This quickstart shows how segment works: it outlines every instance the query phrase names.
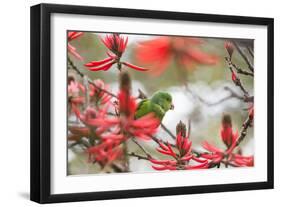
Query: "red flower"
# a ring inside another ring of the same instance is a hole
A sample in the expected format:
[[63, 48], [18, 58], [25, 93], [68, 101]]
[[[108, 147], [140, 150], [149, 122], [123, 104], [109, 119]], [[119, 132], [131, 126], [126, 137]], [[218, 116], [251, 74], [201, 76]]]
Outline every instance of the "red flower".
[[74, 80], [72, 82], [71, 80], [69, 84], [68, 85], [68, 96], [72, 96], [73, 97], [78, 96], [80, 91], [85, 92], [85, 90], [84, 86], [80, 83]]
[[198, 46], [202, 44], [202, 40], [198, 38], [182, 37], [159, 37], [152, 40], [145, 41], [139, 44], [135, 52], [135, 56], [138, 62], [143, 64], [150, 65], [154, 69], [150, 71], [155, 75], [159, 75], [162, 74], [172, 60], [175, 59], [176, 63], [184, 66], [189, 69], [193, 68], [197, 64], [211, 65], [217, 63], [217, 57], [213, 55], [208, 54], [199, 49]]
[[128, 41], [128, 37], [124, 37], [118, 34], [108, 34], [110, 35], [106, 35], [104, 39], [100, 39], [104, 44], [110, 51], [106, 52], [108, 57], [102, 60], [96, 61], [92, 61], [84, 65], [89, 68], [88, 69], [92, 71], [99, 71], [101, 70], [106, 71], [110, 69], [112, 65], [116, 64], [121, 67], [121, 65], [124, 65], [135, 70], [142, 71], [146, 71], [147, 69], [125, 62], [121, 62], [120, 60], [122, 56], [125, 51]]
[[108, 164], [119, 158], [123, 155], [121, 146], [123, 142], [132, 137], [141, 138], [139, 139], [149, 140], [154, 133], [156, 133], [159, 122], [154, 116], [153, 114], [149, 114], [139, 119], [135, 120], [134, 116], [136, 108], [136, 104], [135, 99], [128, 94], [121, 90], [118, 96], [119, 101], [118, 105], [119, 111], [119, 117], [111, 116], [107, 114], [109, 103], [105, 107], [101, 109], [87, 108], [84, 113], [81, 113], [78, 107], [74, 106], [73, 110], [78, 118], [88, 127], [95, 130], [96, 135], [100, 138], [100, 144], [89, 148], [88, 147], [89, 159], [91, 162], [96, 161], [103, 165]]
[[230, 114], [224, 114], [222, 120], [222, 124], [220, 132], [221, 138], [227, 147], [228, 148], [224, 150], [216, 147], [210, 144], [206, 141], [202, 144], [203, 148], [204, 148], [211, 153], [205, 153], [201, 154], [201, 157], [211, 160], [213, 164], [218, 164], [222, 162], [226, 165], [231, 165], [236, 167], [245, 166], [253, 166], [253, 156], [243, 156], [242, 157], [241, 152], [242, 151], [238, 150], [237, 153], [232, 152], [236, 149], [239, 136], [238, 132], [237, 130], [234, 134], [232, 127], [232, 123]]
[[129, 96], [122, 91], [118, 94], [119, 104], [119, 112], [120, 116], [117, 117], [113, 116], [108, 116], [107, 113], [108, 105], [102, 109], [97, 110], [92, 108], [87, 109], [84, 114], [81, 114], [77, 106], [74, 110], [78, 118], [85, 124], [92, 127], [97, 127], [96, 131], [102, 138], [106, 139], [113, 138], [126, 141], [125, 140], [131, 137], [135, 137], [146, 140], [150, 140], [152, 135], [156, 132], [159, 125], [159, 120], [155, 118], [154, 114], [149, 114], [140, 118], [135, 121], [134, 116], [136, 109], [136, 103], [135, 98]]
[[69, 82], [68, 87], [68, 98], [71, 108], [72, 108], [84, 103], [85, 101], [84, 97], [80, 95], [82, 94], [80, 93], [85, 93], [85, 89], [83, 85], [80, 83], [76, 81], [71, 79]]
[[115, 140], [109, 140], [109, 139], [104, 141], [100, 144], [99, 145], [88, 148], [87, 152], [89, 153], [89, 162], [97, 162], [101, 164], [102, 166], [110, 164], [114, 161], [118, 159], [123, 156], [123, 151], [120, 145], [119, 146], [120, 143]]
[[111, 100], [112, 96], [104, 91], [109, 91], [109, 85], [106, 85], [102, 80], [98, 79], [93, 81], [95, 85], [91, 84], [89, 84], [89, 90], [90, 102], [94, 102], [96, 106], [103, 105], [107, 103]]
[[67, 48], [68, 46], [68, 51], [74, 56], [80, 60], [84, 60], [83, 59], [76, 50], [76, 48], [69, 43], [71, 41], [81, 36], [82, 34], [83, 36], [83, 32], [68, 32], [68, 43]]
[[[156, 170], [175, 170], [182, 169], [180, 170], [186, 169], [184, 170], [195, 169], [202, 169], [208, 167], [208, 161], [206, 160], [201, 159], [195, 156], [191, 153], [191, 147], [192, 143], [189, 139], [188, 137], [183, 137], [181, 133], [180, 132], [177, 136], [176, 143], [176, 150], [173, 150], [170, 144], [159, 143], [160, 148], [155, 149], [162, 154], [172, 157], [172, 159], [166, 160], [162, 160], [150, 159], [150, 162], [157, 165], [152, 165], [152, 168]], [[192, 160], [201, 164], [193, 165], [189, 165], [189, 162]]]
[[136, 137], [146, 140], [150, 140], [152, 135], [156, 132], [159, 125], [159, 120], [155, 118], [154, 114], [152, 113], [142, 117], [136, 120], [134, 117], [136, 112], [137, 106], [135, 98], [131, 97], [126, 91], [122, 90], [118, 95], [118, 97], [119, 103], [118, 101], [119, 115], [121, 116], [110, 119], [110, 121], [106, 123], [106, 120], [104, 123], [104, 127], [113, 127], [113, 126], [117, 127], [117, 134], [121, 133], [123, 135], [123, 139], [126, 139], [133, 136]]
[[104, 39], [101, 39], [105, 46], [112, 52], [119, 57], [121, 57], [125, 50], [128, 42], [128, 37], [124, 37], [118, 34], [109, 34], [111, 35], [106, 35]]
[[[112, 96], [108, 93], [105, 91], [109, 91], [109, 85], [106, 85], [102, 80], [98, 79], [93, 81], [93, 84], [89, 82], [89, 93], [90, 103], [94, 103], [95, 106], [98, 107], [107, 103], [111, 100]], [[84, 86], [80, 83], [72, 79], [68, 85], [68, 96], [71, 103], [71, 104], [75, 104], [77, 105], [85, 103], [85, 94], [86, 90]]]
[[252, 156], [243, 156], [237, 153], [235, 153], [233, 152], [236, 146], [238, 139], [236, 138], [233, 142], [231, 146], [227, 149], [226, 150], [220, 149], [208, 143], [207, 141], [203, 142], [202, 146], [208, 151], [211, 153], [202, 153], [201, 156], [203, 158], [211, 160], [212, 163], [217, 164], [221, 163], [221, 162], [227, 165], [231, 165], [237, 167], [253, 166], [254, 162], [254, 157]]

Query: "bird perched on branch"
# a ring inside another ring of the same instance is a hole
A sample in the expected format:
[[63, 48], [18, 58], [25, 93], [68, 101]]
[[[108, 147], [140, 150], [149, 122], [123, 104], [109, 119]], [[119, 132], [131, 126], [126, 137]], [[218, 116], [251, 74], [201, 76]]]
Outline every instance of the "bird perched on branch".
[[140, 102], [139, 102], [136, 113], [135, 114], [135, 118], [137, 119], [152, 112], [155, 114], [156, 118], [159, 118], [160, 122], [161, 122], [167, 111], [171, 109], [172, 111], [174, 108], [174, 106], [172, 102], [172, 97], [169, 93], [160, 91], [155, 93], [154, 93], [151, 99], [144, 99]]

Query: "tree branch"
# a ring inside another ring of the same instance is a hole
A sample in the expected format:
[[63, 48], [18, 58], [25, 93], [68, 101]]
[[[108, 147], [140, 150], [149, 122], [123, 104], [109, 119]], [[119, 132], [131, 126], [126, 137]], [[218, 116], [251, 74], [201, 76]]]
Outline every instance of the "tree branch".
[[244, 122], [242, 126], [242, 128], [240, 132], [240, 135], [237, 141], [236, 146], [240, 146], [238, 145], [243, 141], [247, 134], [247, 129], [252, 126], [252, 123], [253, 119], [248, 116], [246, 120]]
[[254, 68], [250, 61], [246, 55], [245, 53], [244, 55], [244, 53], [236, 41], [233, 41], [233, 43], [239, 53], [244, 60], [247, 64], [249, 69], [253, 72], [254, 70]]
[[149, 161], [150, 158], [148, 157], [144, 157], [146, 156], [139, 155], [133, 152], [129, 153], [126, 154], [129, 156], [130, 156], [138, 158], [140, 160], [145, 160]]
[[67, 57], [68, 63], [70, 67], [67, 68], [70, 68], [77, 72], [78, 75], [83, 78], [86, 77], [86, 80], [96, 88], [101, 91], [106, 93], [112, 96], [113, 97], [117, 98], [118, 97], [114, 94], [102, 88], [101, 88], [98, 86], [91, 80], [78, 69], [73, 62], [69, 57]]
[[254, 57], [254, 54], [252, 49], [248, 46], [247, 45], [247, 49], [249, 53], [251, 56], [252, 57]]
[[[233, 69], [232, 65], [229, 64], [229, 69], [231, 72], [231, 74], [235, 74], [235, 79], [232, 78], [233, 83], [240, 88], [243, 92], [245, 97], [248, 97], [249, 95], [248, 91], [247, 91], [243, 85], [241, 80], [237, 74], [236, 75]], [[228, 57], [225, 57], [225, 58], [228, 63]]]
[[145, 150], [143, 146], [140, 145], [137, 141], [137, 139], [136, 141], [134, 137], [132, 140], [144, 153], [148, 158], [149, 158], [153, 157]]
[[237, 73], [245, 75], [252, 76], [253, 78], [254, 74], [253, 72], [249, 72], [244, 70], [232, 62], [231, 58], [226, 57], [226, 60], [229, 66], [231, 66], [236, 69]]

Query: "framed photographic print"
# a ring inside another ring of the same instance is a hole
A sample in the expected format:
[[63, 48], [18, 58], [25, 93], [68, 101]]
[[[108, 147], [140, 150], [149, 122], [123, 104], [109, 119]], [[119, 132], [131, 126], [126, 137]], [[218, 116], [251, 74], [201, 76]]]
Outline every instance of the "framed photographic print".
[[47, 4], [41, 4], [31, 7], [31, 200], [41, 203], [61, 202], [171, 195], [273, 188], [273, 19], [269, 18], [233, 16], [110, 8]]

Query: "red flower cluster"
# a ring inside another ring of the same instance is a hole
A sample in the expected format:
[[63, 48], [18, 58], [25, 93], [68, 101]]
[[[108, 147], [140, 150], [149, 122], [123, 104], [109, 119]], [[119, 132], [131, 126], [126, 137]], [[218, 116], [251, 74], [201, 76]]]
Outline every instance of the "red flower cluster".
[[76, 106], [84, 103], [84, 96], [82, 96], [80, 95], [85, 93], [85, 87], [80, 83], [74, 80], [74, 78], [71, 78], [71, 80], [69, 80], [68, 87], [68, 98], [71, 105], [72, 106]]
[[161, 75], [167, 68], [170, 62], [175, 59], [176, 63], [184, 66], [189, 69], [193, 68], [197, 64], [211, 65], [217, 63], [217, 57], [213, 55], [208, 54], [199, 49], [198, 45], [202, 44], [202, 40], [198, 38], [184, 37], [159, 37], [152, 40], [145, 41], [139, 44], [135, 51], [135, 56], [138, 62], [144, 64], [149, 65], [154, 68], [151, 72], [155, 75]]
[[[131, 137], [135, 137], [146, 140], [150, 140], [152, 135], [156, 132], [159, 125], [159, 120], [155, 119], [154, 114], [149, 114], [140, 118], [136, 120], [134, 117], [136, 110], [136, 103], [135, 99], [125, 92], [121, 90], [118, 96], [118, 100], [119, 116], [107, 116], [104, 110], [100, 110], [99, 112], [95, 113], [95, 118], [89, 120], [85, 123], [98, 128], [96, 131], [100, 134], [103, 139], [112, 139], [112, 138], [124, 141]], [[108, 131], [112, 131], [109, 134]]]
[[202, 146], [212, 154], [205, 153], [207, 154], [201, 154], [201, 157], [211, 160], [211, 162], [215, 164], [222, 163], [233, 166], [238, 167], [253, 166], [254, 164], [254, 157], [252, 156], [243, 156], [238, 153], [235, 153], [233, 152], [236, 146], [237, 142], [237, 140], [235, 140], [230, 148], [226, 150], [220, 149], [210, 144], [206, 141], [204, 142]]
[[89, 84], [89, 90], [90, 102], [94, 102], [96, 106], [103, 105], [107, 103], [111, 100], [112, 96], [105, 91], [109, 91], [109, 85], [105, 84], [102, 80], [98, 79], [96, 79], [93, 83], [95, 84]]
[[[159, 143], [160, 148], [157, 148], [157, 151], [165, 155], [171, 156], [173, 158], [170, 160], [162, 160], [150, 159], [150, 162], [157, 165], [152, 165], [153, 169], [158, 170], [182, 170], [199, 169], [203, 169], [208, 167], [208, 161], [206, 160], [201, 159], [192, 154], [191, 149], [192, 142], [190, 141], [188, 137], [184, 137], [180, 132], [177, 136], [175, 149], [174, 151], [169, 143], [165, 144], [161, 143]], [[195, 165], [191, 165], [188, 163], [192, 160], [200, 164]]]
[[159, 121], [153, 114], [149, 114], [138, 119], [135, 119], [135, 113], [137, 109], [137, 104], [135, 98], [131, 96], [130, 91], [131, 82], [128, 73], [123, 72], [119, 75], [121, 76], [120, 91], [117, 97], [118, 101], [116, 115], [113, 116], [108, 114], [109, 108], [112, 104], [108, 102], [107, 96], [102, 100], [107, 100], [107, 102], [104, 107], [100, 108], [88, 107], [82, 114], [76, 105], [73, 106], [73, 111], [82, 123], [89, 128], [94, 130], [96, 135], [99, 139], [99, 143], [89, 148], [88, 151], [92, 162], [94, 160], [104, 164], [118, 158], [122, 155], [120, 147], [127, 139], [134, 137], [146, 140], [150, 140], [152, 135], [156, 132], [159, 125]]
[[[106, 85], [102, 80], [98, 79], [95, 79], [92, 84], [91, 82], [89, 85], [89, 93], [90, 103], [94, 103], [94, 105], [98, 107], [104, 105], [110, 101], [112, 97], [110, 94], [106, 93], [106, 91], [109, 91], [109, 85]], [[68, 96], [71, 104], [77, 105], [82, 104], [85, 102], [85, 94], [86, 90], [84, 86], [80, 83], [74, 80], [71, 80], [68, 85]]]
[[102, 60], [98, 61], [92, 61], [84, 65], [90, 69], [88, 70], [95, 71], [102, 71], [100, 70], [106, 71], [110, 69], [113, 64], [117, 64], [120, 70], [122, 64], [131, 68], [135, 70], [142, 71], [146, 71], [147, 69], [140, 67], [137, 66], [127, 62], [120, 62], [120, 60], [122, 56], [125, 51], [128, 41], [128, 37], [124, 37], [118, 34], [109, 34], [111, 35], [106, 35], [104, 39], [101, 40], [104, 44], [110, 51], [106, 52], [108, 57]]
[[[77, 107], [73, 107], [74, 112], [81, 122], [85, 125], [88, 130], [82, 129], [79, 129], [79, 131], [69, 128], [70, 132], [72, 133], [69, 137], [69, 139], [73, 139], [77, 138], [79, 139], [83, 137], [83, 135], [88, 135], [84, 137], [93, 137], [98, 138], [98, 142], [94, 145], [88, 148], [87, 152], [89, 155], [89, 162], [97, 162], [103, 166], [111, 163], [115, 160], [120, 158], [123, 154], [120, 146], [119, 146], [122, 140], [115, 136], [109, 136], [105, 138], [99, 135], [105, 131], [100, 124], [100, 127], [97, 126], [97, 121], [106, 118], [107, 107], [101, 109], [87, 108], [82, 115]], [[86, 134], [87, 132], [91, 132], [94, 128], [94, 134]]]
[[235, 148], [236, 149], [238, 141], [239, 136], [237, 131], [233, 132], [231, 121], [231, 117], [228, 115], [224, 115], [223, 117], [221, 131], [220, 133], [222, 141], [224, 142], [227, 147], [227, 149], [226, 150], [220, 149], [212, 145], [206, 141], [202, 144], [203, 148], [204, 148], [212, 154], [206, 153], [201, 154], [201, 157], [211, 160], [212, 163], [217, 164], [222, 162], [226, 165], [231, 165], [237, 167], [249, 166], [253, 166], [254, 162], [254, 160], [253, 156], [243, 156], [238, 153], [234, 153]]
[[114, 161], [118, 159], [123, 156], [123, 151], [120, 145], [119, 144], [121, 143], [115, 140], [109, 139], [104, 141], [100, 144], [99, 145], [88, 148], [87, 152], [89, 153], [89, 162], [97, 162], [101, 164], [102, 166], [110, 164]]
[[83, 32], [68, 32], [68, 46], [67, 44], [68, 50], [72, 55], [80, 60], [84, 60], [83, 59], [76, 50], [76, 48], [69, 43], [71, 41], [81, 36], [82, 34], [83, 36]]

